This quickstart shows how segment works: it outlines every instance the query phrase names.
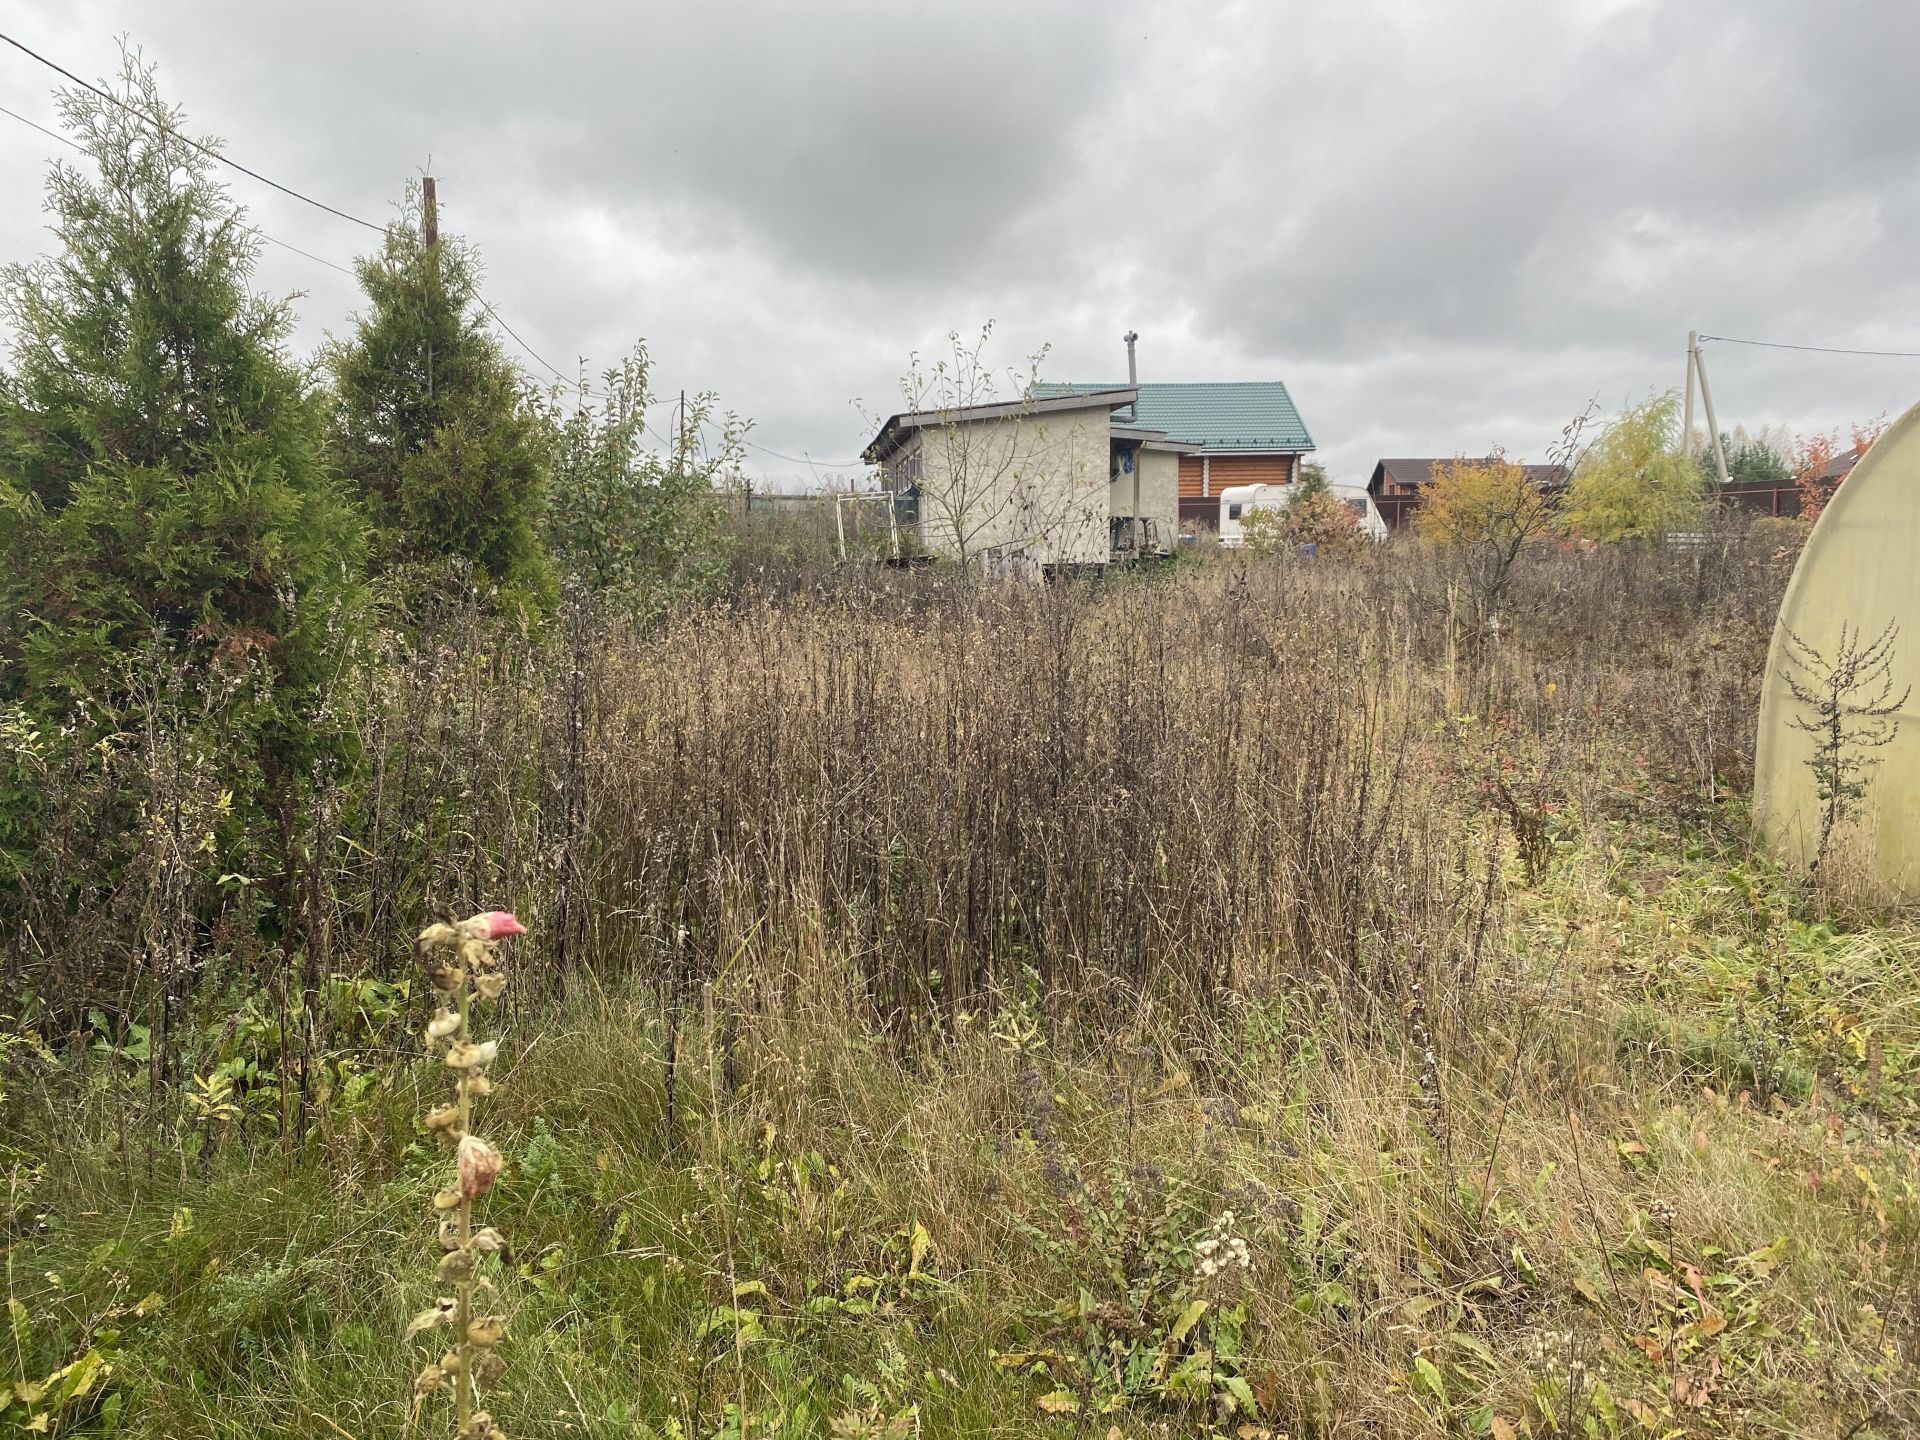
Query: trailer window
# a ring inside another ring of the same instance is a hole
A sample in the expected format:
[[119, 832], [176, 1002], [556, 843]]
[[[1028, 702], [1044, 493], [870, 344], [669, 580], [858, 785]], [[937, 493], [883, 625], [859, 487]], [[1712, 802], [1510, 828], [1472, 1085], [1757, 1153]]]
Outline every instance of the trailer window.
[[1241, 518], [1243, 504], [1237, 503], [1230, 503], [1228, 509], [1228, 519], [1236, 521]]

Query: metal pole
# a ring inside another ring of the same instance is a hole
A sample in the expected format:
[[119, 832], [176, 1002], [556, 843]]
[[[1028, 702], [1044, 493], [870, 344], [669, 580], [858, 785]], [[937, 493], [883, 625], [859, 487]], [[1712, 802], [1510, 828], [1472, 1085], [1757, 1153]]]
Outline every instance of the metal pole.
[[1682, 447], [1683, 455], [1690, 456], [1692, 452], [1694, 408], [1695, 364], [1697, 349], [1697, 331], [1690, 331], [1687, 339], [1685, 390]]
[[[1127, 348], [1128, 362], [1128, 387], [1137, 389], [1137, 376], [1135, 348], [1138, 337], [1137, 332], [1130, 330], [1123, 338]], [[1137, 422], [1138, 417], [1137, 400], [1129, 408], [1129, 417]]]
[[1701, 396], [1712, 443], [1720, 485], [1724, 486], [1729, 483], [1729, 476], [1704, 362], [1704, 356], [1696, 346], [1694, 353], [1694, 367], [1699, 378]]
[[1143, 448], [1137, 445], [1133, 449], [1133, 476], [1132, 495], [1134, 558], [1139, 559], [1143, 554], [1145, 541], [1144, 520], [1141, 514], [1141, 475]]
[[[1132, 450], [1132, 514], [1130, 528], [1133, 558], [1138, 559], [1144, 550], [1144, 522], [1140, 512], [1140, 491], [1141, 447], [1136, 444]], [[1138, 339], [1137, 332], [1130, 329], [1123, 338], [1127, 349], [1129, 387], [1137, 391], [1136, 343]], [[1129, 409], [1129, 419], [1138, 424], [1137, 394], [1136, 399]]]

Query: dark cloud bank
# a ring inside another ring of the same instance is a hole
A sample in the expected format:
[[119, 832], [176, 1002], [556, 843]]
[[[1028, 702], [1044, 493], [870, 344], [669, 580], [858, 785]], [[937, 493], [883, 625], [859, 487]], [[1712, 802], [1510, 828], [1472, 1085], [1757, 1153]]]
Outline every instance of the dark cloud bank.
[[[1355, 476], [1378, 454], [1508, 450], [1534, 456], [1590, 396], [1610, 406], [1678, 382], [1685, 331], [1920, 351], [1920, 107], [1907, 72], [1920, 46], [1920, 6], [1904, 0], [1813, 7], [1793, 0], [1413, 4], [1395, 0], [1209, 5], [1128, 3], [485, 5], [95, 3], [16, 5], [4, 27], [86, 75], [111, 71], [123, 32], [161, 64], [163, 86], [244, 162], [352, 212], [381, 219], [430, 158], [448, 218], [483, 248], [494, 302], [549, 361], [606, 363], [645, 335], [664, 390], [716, 388], [771, 450], [844, 461], [865, 438], [861, 412], [887, 409], [908, 353], [994, 318], [1003, 363], [1049, 342], [1054, 379], [1099, 379], [1119, 373], [1121, 331], [1137, 328], [1146, 379], [1286, 378], [1336, 475]], [[1825, 429], [1920, 400], [1920, 362], [1713, 347], [1708, 351], [1723, 422]], [[0, 116], [0, 248], [11, 259], [45, 248], [35, 199], [52, 141]], [[366, 245], [366, 233], [239, 179], [234, 188], [269, 232], [339, 262]], [[347, 325], [356, 299], [347, 277], [270, 247], [262, 283], [302, 291], [303, 342]], [[11, 50], [0, 56], [0, 104], [50, 122], [49, 74]], [[805, 480], [806, 469], [755, 451], [767, 479]]]

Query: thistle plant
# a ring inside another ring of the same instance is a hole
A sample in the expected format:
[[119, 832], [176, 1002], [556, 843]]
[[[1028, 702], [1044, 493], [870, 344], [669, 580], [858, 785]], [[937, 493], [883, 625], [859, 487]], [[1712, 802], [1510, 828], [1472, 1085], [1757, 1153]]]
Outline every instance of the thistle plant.
[[473, 1202], [490, 1191], [504, 1164], [499, 1150], [472, 1131], [475, 1104], [493, 1088], [487, 1073], [497, 1053], [498, 1041], [476, 1039], [472, 1024], [474, 1002], [497, 1002], [507, 985], [496, 943], [527, 930], [511, 913], [491, 910], [455, 924], [437, 923], [423, 931], [417, 940], [438, 1005], [425, 1034], [455, 1076], [453, 1101], [436, 1106], [425, 1117], [425, 1127], [454, 1157], [454, 1182], [436, 1193], [433, 1200], [442, 1251], [437, 1277], [452, 1291], [410, 1323], [408, 1337], [438, 1325], [450, 1325], [454, 1340], [440, 1359], [421, 1370], [414, 1387], [420, 1401], [451, 1385], [456, 1417], [455, 1440], [505, 1440], [505, 1434], [479, 1404], [480, 1395], [505, 1369], [496, 1351], [505, 1317], [488, 1311], [496, 1287], [481, 1271], [481, 1261], [504, 1250], [505, 1240], [494, 1227], [474, 1225]]
[[1836, 827], [1855, 813], [1867, 793], [1867, 778], [1874, 765], [1873, 752], [1894, 742], [1912, 686], [1895, 691], [1897, 624], [1890, 621], [1873, 642], [1862, 643], [1863, 630], [1843, 622], [1835, 650], [1826, 654], [1790, 630], [1786, 632], [1788, 669], [1785, 678], [1791, 696], [1802, 709], [1789, 724], [1813, 738], [1814, 752], [1805, 762], [1813, 775], [1822, 818], [1808, 875], [1815, 875], [1826, 860]]

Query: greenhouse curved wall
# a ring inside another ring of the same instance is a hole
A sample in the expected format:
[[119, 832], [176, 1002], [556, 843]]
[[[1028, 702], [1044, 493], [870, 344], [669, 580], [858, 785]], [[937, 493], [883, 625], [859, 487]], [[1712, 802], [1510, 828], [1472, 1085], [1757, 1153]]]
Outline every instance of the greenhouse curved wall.
[[[1853, 818], [1836, 830], [1832, 855], [1854, 854], [1883, 886], [1906, 896], [1920, 895], [1920, 686], [1920, 405], [1913, 407], [1869, 449], [1818, 519], [1791, 578], [1773, 636], [1761, 702], [1755, 770], [1754, 817], [1764, 839], [1783, 860], [1805, 869], [1816, 856], [1824, 807], [1810, 761], [1816, 756], [1816, 739], [1793, 723], [1811, 714], [1790, 690], [1790, 676], [1810, 677], [1805, 665], [1796, 667], [1794, 637], [1831, 661], [1841, 644], [1843, 625], [1867, 646], [1891, 624], [1897, 628], [1889, 665], [1890, 707], [1911, 684], [1913, 693], [1889, 715], [1891, 741], [1853, 752], [1868, 763]], [[1855, 730], [1871, 725], [1864, 717], [1848, 723]]]

